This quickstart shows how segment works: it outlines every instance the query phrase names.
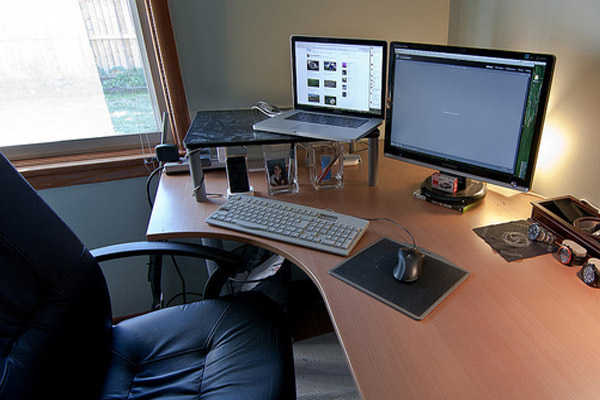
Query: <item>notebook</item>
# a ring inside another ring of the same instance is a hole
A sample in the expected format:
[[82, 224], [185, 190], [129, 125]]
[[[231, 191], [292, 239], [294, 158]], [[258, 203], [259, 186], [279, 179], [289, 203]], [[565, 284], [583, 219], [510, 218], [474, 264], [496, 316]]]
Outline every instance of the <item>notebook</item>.
[[358, 139], [366, 135], [382, 123], [384, 115], [385, 97], [387, 42], [378, 40], [292, 36], [290, 41], [292, 66], [293, 109], [253, 125], [254, 130], [291, 135], [339, 141], [349, 141]]

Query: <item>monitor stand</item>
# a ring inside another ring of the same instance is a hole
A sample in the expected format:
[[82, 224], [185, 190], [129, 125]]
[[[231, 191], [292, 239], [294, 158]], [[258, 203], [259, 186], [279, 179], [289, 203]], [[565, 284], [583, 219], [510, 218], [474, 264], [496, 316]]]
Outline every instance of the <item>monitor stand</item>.
[[437, 189], [432, 186], [432, 178], [430, 175], [424, 182], [421, 188], [421, 194], [427, 198], [436, 202], [451, 205], [465, 205], [470, 204], [482, 199], [487, 194], [487, 187], [485, 183], [465, 177], [455, 177], [459, 180], [458, 185], [458, 190], [453, 193], [447, 192]]

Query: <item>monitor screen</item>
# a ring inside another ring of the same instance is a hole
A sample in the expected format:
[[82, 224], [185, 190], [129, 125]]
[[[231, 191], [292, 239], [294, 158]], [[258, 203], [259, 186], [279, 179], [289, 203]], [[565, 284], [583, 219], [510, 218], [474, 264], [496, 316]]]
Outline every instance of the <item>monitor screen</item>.
[[374, 40], [292, 36], [291, 41], [293, 77], [294, 108], [326, 109], [330, 111], [338, 110], [363, 115], [383, 118], [384, 111], [386, 52], [388, 44], [384, 41]]
[[384, 152], [386, 156], [422, 165], [445, 173], [474, 179], [524, 191], [531, 187], [555, 59], [553, 55], [425, 44], [392, 42], [390, 46], [389, 77]]

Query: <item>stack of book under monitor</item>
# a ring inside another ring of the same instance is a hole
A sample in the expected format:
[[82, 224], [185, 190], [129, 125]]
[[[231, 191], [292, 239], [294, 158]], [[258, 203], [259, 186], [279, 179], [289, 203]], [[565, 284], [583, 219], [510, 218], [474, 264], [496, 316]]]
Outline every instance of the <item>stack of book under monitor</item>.
[[457, 182], [453, 181], [454, 190], [444, 190], [440, 189], [438, 180], [440, 173], [432, 175], [425, 180], [422, 186], [413, 193], [413, 197], [422, 200], [444, 207], [461, 212], [466, 212], [480, 202], [487, 192], [487, 188], [485, 184], [481, 182], [469, 179], [459, 183], [460, 187], [458, 191], [456, 188]]

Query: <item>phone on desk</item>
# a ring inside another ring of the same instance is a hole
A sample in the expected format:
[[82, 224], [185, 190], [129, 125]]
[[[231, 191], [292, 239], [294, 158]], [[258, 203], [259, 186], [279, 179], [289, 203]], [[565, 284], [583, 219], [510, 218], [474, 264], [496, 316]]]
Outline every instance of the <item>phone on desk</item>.
[[240, 156], [229, 156], [226, 160], [226, 172], [228, 184], [228, 194], [241, 193], [246, 193], [251, 192], [251, 188], [249, 181], [247, 162], [246, 156], [242, 155]]

